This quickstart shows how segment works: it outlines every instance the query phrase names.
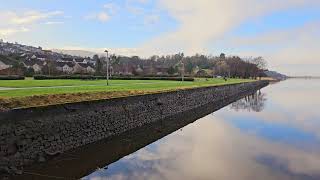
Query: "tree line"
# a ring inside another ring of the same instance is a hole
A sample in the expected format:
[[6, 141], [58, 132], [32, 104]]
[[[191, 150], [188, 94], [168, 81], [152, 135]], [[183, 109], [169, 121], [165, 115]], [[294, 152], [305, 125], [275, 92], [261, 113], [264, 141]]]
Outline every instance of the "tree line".
[[[264, 76], [264, 71], [267, 67], [267, 61], [262, 57], [258, 57], [242, 58], [238, 56], [227, 56], [223, 53], [218, 56], [212, 56], [197, 54], [190, 56], [186, 56], [182, 53], [177, 54], [162, 56], [155, 55], [148, 58], [144, 58], [137, 56], [130, 56], [132, 57], [125, 56], [109, 55], [110, 68], [114, 68], [114, 71], [126, 70], [133, 75], [142, 75], [137, 72], [140, 68], [144, 70], [152, 68], [154, 69], [147, 72], [149, 74], [141, 74], [146, 76], [156, 74], [159, 68], [170, 76], [177, 76], [183, 74], [186, 76], [202, 76], [200, 77], [209, 76], [217, 76], [237, 78], [255, 78]], [[20, 72], [19, 74], [30, 75], [34, 75], [33, 69], [24, 67], [22, 60], [12, 56], [11, 59], [17, 59], [12, 64], [13, 74]], [[92, 59], [96, 62], [95, 67], [95, 75], [104, 75], [106, 72], [106, 57], [94, 55]], [[54, 61], [50, 60], [42, 67], [42, 74], [47, 75], [52, 75], [57, 74], [55, 63]]]
[[[124, 67], [133, 67], [133, 72], [138, 67], [142, 68], [146, 67], [150, 68], [150, 66], [155, 67], [161, 67], [166, 68], [168, 75], [175, 75], [183, 73], [187, 76], [198, 76], [197, 72], [202, 72], [199, 76], [217, 76], [237, 78], [255, 78], [264, 76], [264, 71], [267, 67], [267, 61], [262, 57], [257, 57], [241, 58], [238, 56], [227, 56], [223, 53], [220, 54], [220, 56], [210, 56], [197, 54], [192, 56], [185, 56], [182, 52], [177, 54], [164, 56], [159, 56], [155, 55], [148, 58], [142, 58], [138, 56], [131, 56], [133, 57], [110, 55], [110, 66], [113, 67], [117, 66]], [[105, 62], [106, 58], [96, 55], [92, 58], [96, 60], [96, 72], [102, 74], [105, 70]]]

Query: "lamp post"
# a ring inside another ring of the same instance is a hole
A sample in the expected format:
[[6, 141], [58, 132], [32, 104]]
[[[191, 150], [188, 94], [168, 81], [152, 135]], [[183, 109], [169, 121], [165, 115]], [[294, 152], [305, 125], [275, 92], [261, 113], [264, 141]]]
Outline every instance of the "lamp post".
[[107, 86], [109, 86], [109, 63], [108, 50], [105, 50], [105, 51], [107, 54], [106, 58], [107, 64]]
[[184, 80], [185, 66], [183, 60], [182, 62], [182, 81], [184, 81]]
[[183, 83], [184, 80], [185, 66], [183, 61], [184, 59], [184, 53], [179, 53], [180, 57], [181, 55], [180, 63], [182, 67], [181, 68], [181, 79]]

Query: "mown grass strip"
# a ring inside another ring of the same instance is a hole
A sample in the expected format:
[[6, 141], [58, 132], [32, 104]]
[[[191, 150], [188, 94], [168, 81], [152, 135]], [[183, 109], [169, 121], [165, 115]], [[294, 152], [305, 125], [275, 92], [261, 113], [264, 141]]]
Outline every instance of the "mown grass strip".
[[[165, 92], [178, 90], [181, 89], [187, 89], [200, 87], [215, 86], [247, 82], [251, 81], [253, 80], [235, 79], [230, 79], [226, 81], [219, 79], [212, 79], [208, 80], [204, 79], [198, 79], [194, 82], [156, 81], [134, 81], [117, 80], [111, 81], [111, 86], [100, 85], [94, 86], [83, 86], [87, 83], [97, 83], [95, 82], [85, 82], [74, 80], [48, 80], [51, 81], [56, 81], [61, 86], [73, 84], [76, 87], [52, 88], [53, 84], [46, 84], [49, 82], [43, 82], [39, 84], [35, 83], [34, 80], [24, 80], [33, 83], [33, 86], [28, 85], [26, 86], [21, 86], [26, 82], [20, 82], [23, 84], [16, 84], [16, 86], [22, 87], [43, 87], [44, 84], [46, 88], [23, 89], [5, 90], [0, 90], [0, 110], [6, 110], [16, 108], [20, 108], [51, 105], [69, 103], [87, 101], [95, 100], [116, 98], [130, 96]], [[0, 81], [0, 88], [2, 85]], [[10, 87], [12, 86], [5, 86]]]

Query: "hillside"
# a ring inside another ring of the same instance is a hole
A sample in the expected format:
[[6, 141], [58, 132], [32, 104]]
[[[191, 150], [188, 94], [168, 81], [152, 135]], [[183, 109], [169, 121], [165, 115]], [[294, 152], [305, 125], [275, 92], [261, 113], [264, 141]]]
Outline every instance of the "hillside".
[[[89, 51], [81, 50], [72, 50], [56, 49], [52, 49], [52, 51], [58, 53], [65, 54], [73, 56], [88, 57], [93, 57], [96, 53], [97, 55], [97, 53]], [[99, 55], [102, 54], [101, 52]]]
[[264, 72], [266, 75], [267, 76], [277, 80], [284, 80], [288, 78], [286, 75], [279, 73], [275, 71], [266, 71]]

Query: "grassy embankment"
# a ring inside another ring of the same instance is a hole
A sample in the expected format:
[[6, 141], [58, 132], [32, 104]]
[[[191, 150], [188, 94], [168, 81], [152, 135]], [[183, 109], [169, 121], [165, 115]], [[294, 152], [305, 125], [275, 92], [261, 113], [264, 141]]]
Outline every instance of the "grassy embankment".
[[[197, 79], [193, 82], [166, 81], [158, 80], [110, 80], [110, 86], [106, 86], [106, 80], [49, 80], [35, 80], [31, 79], [21, 80], [0, 80], [0, 110], [23, 107], [41, 106], [46, 105], [85, 101], [91, 100], [104, 99], [146, 94], [190, 88], [221, 85], [238, 83], [251, 81], [253, 80], [239, 79], [228, 79], [228, 81], [224, 81], [223, 79], [209, 79]], [[14, 88], [12, 89], [3, 89], [5, 88]]]

